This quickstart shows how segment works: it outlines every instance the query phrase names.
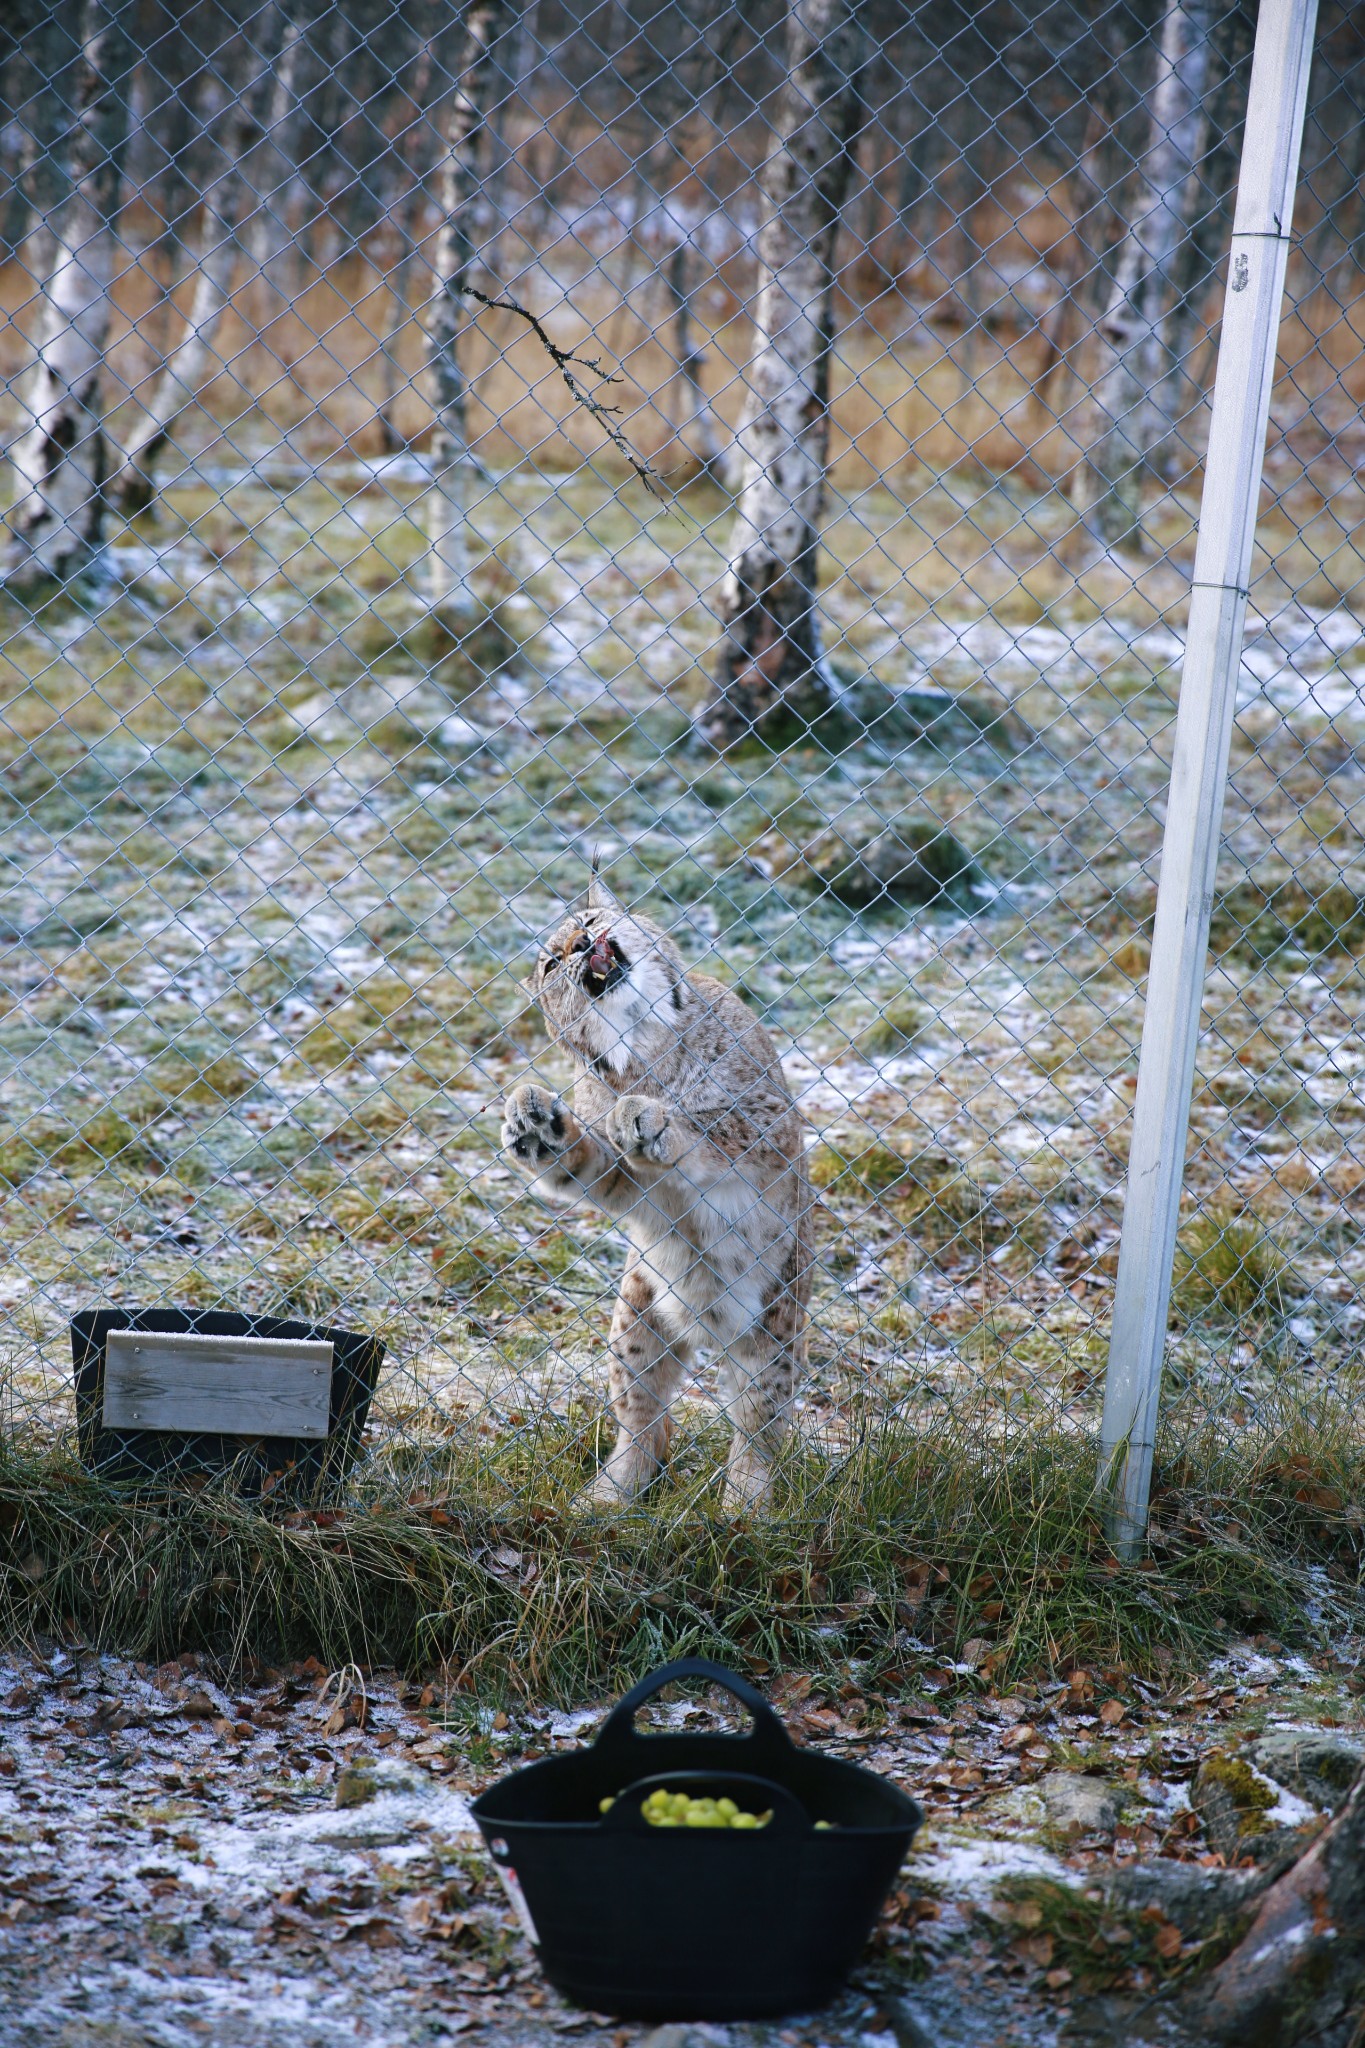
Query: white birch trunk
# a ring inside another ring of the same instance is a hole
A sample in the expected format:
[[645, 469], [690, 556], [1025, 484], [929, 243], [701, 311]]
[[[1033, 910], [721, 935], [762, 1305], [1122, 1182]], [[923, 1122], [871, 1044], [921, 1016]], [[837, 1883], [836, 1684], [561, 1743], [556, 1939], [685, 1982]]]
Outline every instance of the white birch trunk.
[[1094, 382], [1095, 433], [1078, 485], [1081, 506], [1096, 537], [1112, 546], [1139, 535], [1142, 491], [1152, 453], [1174, 427], [1161, 413], [1161, 398], [1172, 399], [1166, 331], [1173, 295], [1171, 272], [1187, 226], [1191, 179], [1205, 145], [1212, 0], [1169, 0], [1163, 18], [1151, 104], [1151, 140], [1139, 168], [1130, 221], [1115, 260], [1109, 305], [1097, 329], [1099, 353]]
[[431, 85], [432, 56], [430, 43], [422, 44], [408, 96], [413, 115], [402, 139], [401, 158], [407, 174], [406, 189], [396, 197], [389, 220], [398, 245], [389, 283], [394, 305], [390, 327], [381, 348], [381, 399], [377, 413], [386, 453], [396, 453], [407, 444], [397, 428], [395, 414], [400, 391], [407, 383], [401, 360], [401, 343], [411, 315], [412, 278], [419, 244], [430, 152], [428, 110]]
[[76, 83], [72, 46], [65, 26], [49, 16], [27, 39], [27, 55], [32, 83], [25, 110], [25, 133], [21, 154], [20, 191], [26, 200], [21, 261], [26, 280], [24, 291], [28, 297], [28, 283], [50, 277], [54, 267], [55, 244], [52, 227], [70, 196], [73, 167], [66, 148], [67, 136], [74, 122], [73, 92]]
[[239, 253], [238, 225], [245, 209], [247, 165], [257, 139], [251, 104], [280, 47], [285, 25], [279, 7], [272, 8], [263, 26], [261, 45], [251, 62], [251, 72], [232, 101], [224, 127], [222, 170], [204, 195], [200, 251], [195, 289], [186, 324], [166, 359], [128, 444], [109, 494], [126, 517], [133, 517], [150, 505], [155, 492], [155, 465], [183, 416], [195, 405], [221, 365], [213, 345], [219, 319], [232, 298]]
[[465, 290], [473, 265], [473, 210], [479, 186], [478, 168], [492, 82], [491, 48], [507, 26], [508, 0], [469, 0], [463, 19], [463, 46], [448, 115], [446, 157], [441, 180], [441, 222], [434, 256], [434, 288], [428, 320], [430, 385], [435, 422], [430, 458], [431, 477], [424, 508], [428, 547], [428, 596], [433, 611], [460, 619], [478, 609], [469, 582], [468, 514], [472, 464], [467, 435], [467, 389], [459, 348], [469, 320]]
[[763, 215], [757, 242], [758, 287], [745, 416], [738, 433], [739, 494], [719, 612], [723, 631], [710, 698], [701, 715], [701, 732], [715, 745], [731, 744], [763, 725], [766, 737], [790, 721], [806, 728], [832, 705], [836, 694], [823, 652], [816, 606], [817, 553], [825, 500], [834, 288], [833, 250], [861, 118], [866, 41], [857, 0], [790, 0], [787, 21], [787, 71], [769, 152], [760, 175]]
[[74, 578], [91, 565], [102, 542], [107, 461], [102, 372], [110, 319], [110, 290], [120, 262], [115, 233], [128, 131], [127, 87], [132, 51], [117, 13], [99, 0], [87, 0], [81, 16], [81, 53], [73, 94], [73, 123], [63, 144], [69, 155], [70, 191], [51, 227], [51, 249], [32, 398], [32, 423], [13, 451], [17, 485], [2, 569], [5, 586], [21, 593]]
[[258, 332], [264, 332], [275, 312], [285, 303], [286, 293], [278, 274], [278, 259], [290, 242], [288, 204], [292, 170], [289, 146], [295, 135], [298, 103], [294, 87], [301, 28], [296, 18], [282, 21], [283, 36], [273, 70], [270, 98], [259, 143], [253, 154], [251, 184], [255, 205], [243, 237], [249, 267], [269, 293], [270, 314], [257, 321]]

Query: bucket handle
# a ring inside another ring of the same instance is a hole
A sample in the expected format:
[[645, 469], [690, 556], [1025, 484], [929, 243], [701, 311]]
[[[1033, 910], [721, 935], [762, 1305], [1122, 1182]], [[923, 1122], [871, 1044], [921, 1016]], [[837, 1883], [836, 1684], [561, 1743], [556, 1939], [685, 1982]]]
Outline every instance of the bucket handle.
[[755, 1726], [748, 1736], [714, 1738], [788, 1753], [793, 1745], [784, 1724], [763, 1695], [738, 1674], [707, 1659], [690, 1657], [669, 1662], [641, 1680], [625, 1694], [602, 1725], [594, 1745], [596, 1749], [648, 1742], [657, 1738], [641, 1737], [635, 1727], [635, 1715], [639, 1708], [667, 1685], [680, 1679], [699, 1678], [723, 1688], [750, 1712]]
[[[686, 1789], [688, 1782], [720, 1782], [771, 1809], [772, 1819], [766, 1829], [742, 1832], [760, 1832], [770, 1839], [810, 1834], [811, 1820], [804, 1806], [790, 1791], [777, 1782], [741, 1773], [672, 1771], [659, 1773], [637, 1780], [619, 1794], [600, 1822], [602, 1832], [646, 1836], [668, 1833], [649, 1822], [642, 1811], [643, 1799], [656, 1788]], [[712, 1831], [682, 1830], [686, 1836]]]

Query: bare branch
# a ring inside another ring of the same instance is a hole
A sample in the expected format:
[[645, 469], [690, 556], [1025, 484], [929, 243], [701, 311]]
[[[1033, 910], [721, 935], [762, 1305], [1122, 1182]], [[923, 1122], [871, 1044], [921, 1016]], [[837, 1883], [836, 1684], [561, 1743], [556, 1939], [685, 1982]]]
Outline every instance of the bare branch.
[[620, 374], [607, 371], [598, 359], [561, 349], [552, 339], [539, 317], [508, 294], [495, 299], [469, 283], [463, 283], [462, 291], [488, 309], [506, 311], [518, 316], [528, 324], [560, 373], [574, 401], [596, 418], [609, 438], [653, 496], [662, 500], [665, 494], [657, 473], [630, 445], [621, 429], [613, 423], [611, 415], [619, 415], [620, 407], [603, 405], [574, 375], [575, 366], [592, 373], [603, 385], [623, 382]]

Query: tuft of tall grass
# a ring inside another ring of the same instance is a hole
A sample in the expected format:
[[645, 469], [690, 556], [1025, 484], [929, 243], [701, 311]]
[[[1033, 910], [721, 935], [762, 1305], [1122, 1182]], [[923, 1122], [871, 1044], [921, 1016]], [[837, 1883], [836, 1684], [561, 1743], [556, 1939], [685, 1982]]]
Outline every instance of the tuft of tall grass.
[[1365, 1486], [1365, 1448], [1353, 1389], [1339, 1389], [1230, 1440], [1210, 1424], [1163, 1444], [1152, 1551], [1138, 1568], [1122, 1568], [1104, 1543], [1094, 1497], [1095, 1445], [1063, 1428], [1001, 1435], [986, 1407], [917, 1429], [898, 1417], [864, 1417], [858, 1441], [837, 1457], [794, 1442], [771, 1518], [735, 1518], [720, 1507], [716, 1480], [725, 1449], [717, 1427], [685, 1426], [670, 1474], [640, 1507], [605, 1516], [580, 1504], [606, 1433], [596, 1408], [520, 1413], [501, 1437], [458, 1429], [405, 1464], [399, 1444], [357, 1476], [347, 1497], [284, 1510], [241, 1502], [226, 1479], [200, 1490], [114, 1489], [83, 1472], [65, 1450], [0, 1450], [0, 1628], [11, 1638], [65, 1632], [141, 1657], [208, 1648], [228, 1661], [250, 1654], [443, 1668], [463, 1686], [539, 1698], [573, 1699], [626, 1681], [671, 1654], [709, 1653], [761, 1674], [785, 1666], [832, 1672], [856, 1661], [864, 1684], [905, 1684], [918, 1667], [956, 1665], [960, 1683], [1002, 1685], [1079, 1660], [1154, 1669], [1195, 1662], [1234, 1627], [1269, 1626], [1286, 1642], [1308, 1639], [1327, 1584], [1342, 1613], [1360, 1622], [1359, 1525], [1347, 1505]]
[[17, 1127], [0, 1126], [0, 1182], [16, 1188], [47, 1167], [78, 1175], [93, 1174], [112, 1164], [129, 1173], [154, 1173], [164, 1163], [142, 1133], [141, 1119], [136, 1123], [107, 1105], [77, 1121], [46, 1115], [32, 1116]]
[[1255, 1213], [1222, 1202], [1205, 1208], [1182, 1228], [1178, 1244], [1172, 1291], [1173, 1304], [1184, 1319], [1228, 1323], [1259, 1319], [1279, 1320], [1303, 1284], [1274, 1235]]

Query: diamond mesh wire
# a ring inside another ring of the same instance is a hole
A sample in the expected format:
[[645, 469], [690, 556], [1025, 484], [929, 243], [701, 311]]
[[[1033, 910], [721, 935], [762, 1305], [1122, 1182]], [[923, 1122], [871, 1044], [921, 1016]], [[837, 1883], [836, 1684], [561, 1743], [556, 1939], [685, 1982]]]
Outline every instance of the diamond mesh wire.
[[[804, 1126], [812, 1252], [808, 1358], [788, 1407], [791, 1451], [837, 1455], [870, 1426], [1094, 1430], [1098, 1415], [1166, 774], [1251, 39], [1248, 13], [1218, 5], [695, 5], [271, 0], [265, 7], [81, 1], [8, 31], [3, 355], [12, 492], [0, 629], [0, 1384], [6, 1433], [38, 1444], [72, 1428], [69, 1319], [90, 1306], [228, 1308], [374, 1332], [388, 1348], [351, 1484], [416, 1484], [461, 1445], [508, 1494], [589, 1484], [611, 1441], [607, 1339], [625, 1248], [589, 1185], [547, 1201], [499, 1142], [503, 1101], [527, 1079], [566, 1091], [574, 1069], [522, 985], [599, 858], [614, 893], [763, 1020]], [[1361, 186], [1365, 42], [1349, 8], [1321, 19], [1220, 874], [1171, 1339], [1170, 1398], [1242, 1425], [1284, 1380], [1325, 1384], [1359, 1348], [1361, 826]], [[680, 1369], [667, 1502], [717, 1484], [729, 1429], [720, 1316]], [[678, 1129], [710, 1129], [734, 1083], [724, 1046], [670, 1100]], [[751, 1183], [766, 1134], [760, 1116], [728, 1154]], [[635, 1092], [667, 1095], [652, 1054]]]

